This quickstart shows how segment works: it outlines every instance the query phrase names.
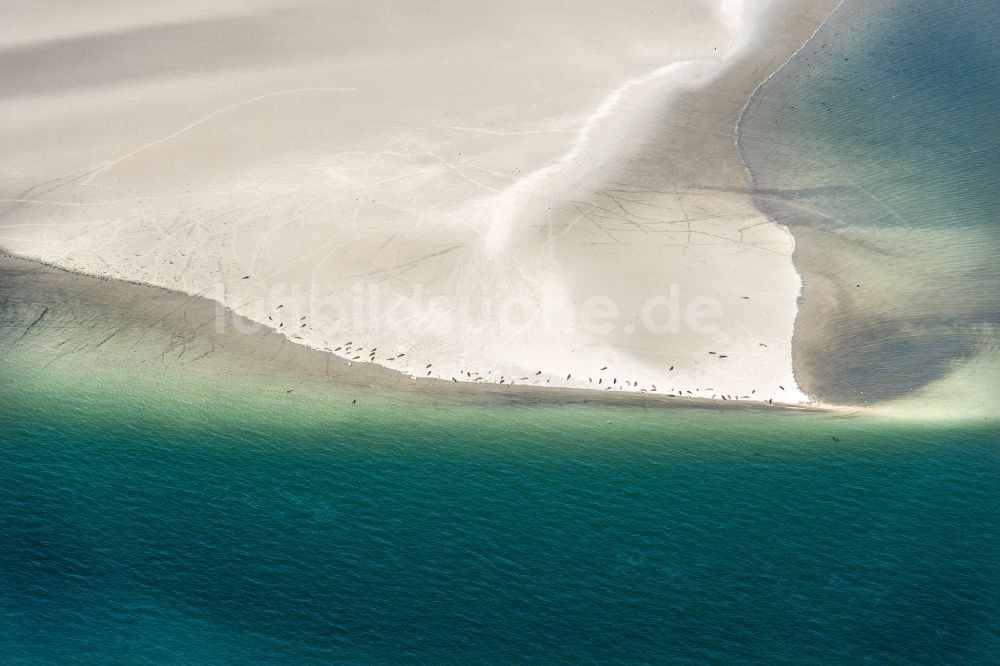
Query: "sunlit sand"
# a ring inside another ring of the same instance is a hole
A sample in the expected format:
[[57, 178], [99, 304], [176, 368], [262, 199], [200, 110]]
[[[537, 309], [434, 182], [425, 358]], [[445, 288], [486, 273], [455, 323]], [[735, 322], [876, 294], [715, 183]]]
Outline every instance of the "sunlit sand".
[[382, 364], [414, 377], [795, 403], [807, 400], [794, 379], [790, 346], [800, 282], [791, 262], [793, 238], [753, 207], [734, 141], [733, 128], [752, 90], [805, 41], [835, 3], [673, 1], [575, 5], [570, 13], [555, 3], [362, 3], [252, 2], [147, 3], [124, 16], [113, 5], [16, 7], [0, 37], [2, 163], [0, 167], [0, 249], [89, 274], [151, 284], [217, 299], [253, 321], [275, 328], [293, 340], [362, 363]]

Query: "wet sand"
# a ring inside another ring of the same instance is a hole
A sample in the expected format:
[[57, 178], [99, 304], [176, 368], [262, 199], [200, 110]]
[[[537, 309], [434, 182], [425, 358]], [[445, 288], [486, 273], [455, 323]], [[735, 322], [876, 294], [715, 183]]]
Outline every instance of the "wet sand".
[[[450, 400], [626, 405], [808, 411], [816, 408], [741, 401], [723, 401], [661, 395], [535, 387], [525, 385], [461, 383], [432, 378], [414, 378], [373, 363], [355, 363], [292, 342], [267, 327], [248, 320], [211, 300], [150, 286], [83, 275], [0, 253], [0, 336], [11, 349], [0, 365], [25, 363], [52, 371], [62, 364], [78, 370], [96, 364], [119, 369], [121, 382], [130, 383], [138, 372], [147, 378], [161, 376], [167, 383], [173, 372], [199, 376], [208, 382], [225, 382], [228, 373], [254, 378], [259, 391], [277, 393], [300, 391], [337, 400], [369, 396], [373, 391], [402, 396], [408, 393], [446, 397]], [[72, 373], [67, 373], [66, 381], [72, 383]]]

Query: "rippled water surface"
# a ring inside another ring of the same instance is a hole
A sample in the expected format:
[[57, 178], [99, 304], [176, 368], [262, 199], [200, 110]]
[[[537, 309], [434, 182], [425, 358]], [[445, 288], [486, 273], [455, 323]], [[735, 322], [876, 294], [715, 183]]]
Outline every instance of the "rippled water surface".
[[848, 1], [796, 59], [764, 86], [741, 125], [741, 147], [754, 176], [759, 204], [790, 227], [797, 240], [796, 263], [806, 282], [796, 341], [802, 381], [815, 393], [834, 402], [870, 403], [899, 397], [968, 365], [986, 367], [976, 384], [996, 397], [1000, 304], [1000, 134], [996, 126], [1000, 111], [1000, 4], [992, 0], [885, 2]]
[[[453, 404], [361, 394], [361, 407], [331, 398], [325, 415], [287, 395], [260, 398], [222, 392], [215, 401], [108, 391], [84, 384], [59, 390], [5, 365], [4, 380], [18, 383], [1, 401], [0, 641], [7, 659], [37, 662], [162, 659], [189, 661], [345, 660], [355, 662], [408, 660], [589, 659], [709, 661], [747, 659], [801, 663], [841, 663], [868, 658], [987, 663], [997, 653], [1000, 546], [1000, 432], [988, 426], [917, 428], [861, 419], [784, 413], [714, 413], [700, 410]], [[172, 386], [194, 397], [207, 387]]]
[[[498, 662], [727, 663], [995, 663], [1000, 644], [1000, 428], [989, 416], [964, 414], [917, 421], [871, 411], [852, 415], [762, 409], [618, 406], [490, 396], [426, 395], [347, 383], [261, 342], [258, 356], [227, 352], [223, 337], [198, 338], [143, 304], [168, 296], [129, 287], [127, 299], [38, 270], [0, 274], [0, 616], [0, 659], [6, 663]], [[810, 328], [799, 329], [809, 371], [830, 394], [865, 401], [892, 397], [955, 372], [956, 361], [989, 359], [996, 311], [996, 190], [982, 186], [996, 171], [996, 72], [981, 63], [997, 54], [996, 2], [918, 2], [856, 5], [765, 92], [747, 119], [744, 148], [757, 176], [759, 201], [793, 226], [812, 297], [834, 307], [813, 325], [831, 340], [820, 356]], [[164, 309], [190, 325], [197, 310], [182, 302]], [[985, 365], [973, 365], [968, 384], [985, 391]]]
[[[1000, 432], [995, 421], [908, 423], [889, 418], [771, 410], [575, 404], [539, 398], [418, 394], [360, 386], [286, 366], [291, 356], [245, 367], [220, 338], [193, 339], [156, 318], [136, 322], [137, 310], [96, 292], [74, 291], [75, 276], [48, 285], [34, 272], [0, 281], [3, 315], [0, 325], [0, 520], [0, 655], [12, 663], [129, 662], [486, 662], [500, 659], [548, 661], [842, 663], [865, 659], [987, 664], [1000, 648], [997, 620], [1000, 595]], [[188, 323], [194, 311], [174, 306]]]

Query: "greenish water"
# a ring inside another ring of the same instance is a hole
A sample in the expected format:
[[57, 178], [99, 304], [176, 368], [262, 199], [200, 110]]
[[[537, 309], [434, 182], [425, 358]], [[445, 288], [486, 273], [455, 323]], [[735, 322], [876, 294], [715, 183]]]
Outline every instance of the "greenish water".
[[[890, 409], [851, 416], [763, 409], [703, 409], [560, 403], [539, 398], [416, 394], [343, 381], [305, 352], [289, 355], [280, 345], [191, 331], [191, 322], [207, 315], [178, 295], [20, 268], [0, 273], [0, 649], [3, 663], [545, 662], [680, 663], [995, 663], [1000, 650], [1000, 423], [922, 395], [910, 412]], [[803, 248], [818, 247], [845, 275], [828, 274], [854, 305], [822, 325], [852, 369], [843, 375], [892, 397], [956, 371], [955, 359], [977, 362], [965, 383], [984, 391], [993, 324], [996, 190], [978, 188], [990, 176], [987, 125], [996, 78], [968, 64], [994, 52], [993, 3], [967, 2], [959, 14], [934, 13], [942, 3], [858, 4], [824, 36], [828, 46], [778, 77], [748, 118], [746, 146], [762, 200], [791, 223]], [[939, 281], [944, 306], [917, 307], [920, 262]], [[970, 77], [965, 84], [925, 79], [934, 66], [932, 37], [949, 57], [942, 77]], [[824, 86], [863, 87], [876, 80], [877, 95], [809, 97]], [[904, 225], [846, 184], [845, 173], [900, 216], [926, 214]], [[905, 348], [936, 370], [914, 375]], [[788, 168], [777, 135], [783, 135], [800, 167]], [[887, 100], [896, 99], [892, 125], [879, 125]], [[875, 312], [884, 329], [853, 329]], [[950, 129], [943, 138], [914, 115]], [[771, 162], [749, 154], [767, 144]], [[842, 375], [826, 374], [836, 394]], [[949, 103], [970, 115], [944, 113]]]
[[[204, 663], [345, 662], [349, 663], [542, 661], [547, 662], [990, 663], [1000, 647], [1000, 424], [983, 420], [908, 422], [895, 418], [778, 410], [617, 406], [514, 397], [421, 394], [343, 383], [279, 353], [244, 364], [254, 345], [227, 337], [185, 334], [195, 312], [184, 297], [43, 271], [0, 275], [0, 387], [0, 652], [5, 663]], [[136, 308], [149, 298], [162, 300], [146, 316]], [[177, 312], [181, 324], [155, 313]]]
[[997, 620], [1000, 600], [1000, 432], [993, 426], [914, 427], [888, 421], [809, 414], [484, 403], [356, 392], [358, 406], [336, 396], [258, 395], [235, 380], [213, 400], [189, 399], [211, 388], [171, 378], [170, 392], [91, 380], [57, 389], [64, 376], [7, 363], [1, 413], [0, 642], [6, 662], [131, 661], [479, 661], [508, 660], [847, 663], [863, 661], [989, 663], [1000, 648]]
[[797, 242], [795, 260], [807, 283], [796, 342], [804, 381], [814, 393], [837, 403], [868, 403], [898, 398], [963, 369], [982, 367], [975, 386], [988, 394], [995, 414], [1000, 382], [1000, 188], [996, 187], [1000, 164], [1000, 76], [1000, 4], [994, 0], [916, 0], [909, 2], [847, 2], [791, 64], [766, 84], [740, 126], [744, 159], [753, 171], [759, 205], [791, 228]]

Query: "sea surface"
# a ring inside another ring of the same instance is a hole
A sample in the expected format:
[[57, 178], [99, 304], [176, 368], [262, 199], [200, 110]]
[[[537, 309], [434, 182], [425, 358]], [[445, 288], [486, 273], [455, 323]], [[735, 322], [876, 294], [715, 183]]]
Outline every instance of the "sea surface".
[[[927, 389], [977, 360], [963, 381], [988, 391], [997, 202], [988, 122], [997, 77], [978, 60], [996, 53], [995, 2], [917, 2], [852, 4], [821, 42], [765, 87], [743, 125], [745, 157], [755, 173], [759, 199], [789, 222], [803, 244], [853, 257], [860, 233], [882, 252], [892, 239], [903, 239], [892, 270], [915, 266], [914, 247], [938, 248], [919, 259], [952, 305], [930, 314], [914, 306], [913, 281], [904, 280], [899, 308], [882, 317], [916, 330], [904, 355], [893, 336], [866, 351], [876, 369], [847, 375], [884, 399], [917, 407], [847, 412], [584, 403], [518, 396], [437, 395], [344, 382], [326, 372], [307, 373], [280, 349], [265, 361], [228, 347], [228, 337], [190, 336], [163, 317], [136, 312], [159, 291], [103, 292], [100, 283], [77, 292], [51, 270], [0, 271], [0, 642], [2, 663], [493, 663], [995, 663], [1000, 650], [1000, 421], [988, 410], [959, 410]], [[946, 325], [961, 338], [925, 377], [894, 370], [896, 356], [933, 353]], [[868, 262], [857, 302], [867, 312], [882, 312], [886, 301], [873, 286], [893, 283], [884, 259]], [[808, 162], [792, 170], [776, 147], [779, 134], [799, 146], [788, 153]], [[844, 183], [843, 173], [879, 197], [905, 224]], [[853, 309], [825, 328], [843, 332], [863, 321]], [[826, 214], [787, 219], [793, 204]], [[830, 343], [838, 355], [864, 345], [855, 341]], [[892, 112], [894, 123], [851, 129]], [[194, 318], [182, 301], [171, 316]], [[816, 86], [844, 86], [819, 99]]]
[[505, 403], [337, 389], [301, 395], [232, 378], [225, 384], [168, 366], [152, 378], [135, 368], [96, 367], [83, 352], [47, 368], [28, 352], [4, 359], [0, 408], [0, 652], [5, 663], [118, 663], [415, 662], [478, 663], [504, 661], [648, 663], [993, 663], [1000, 650], [1000, 428], [995, 424], [915, 425], [887, 419], [776, 411]]
[[795, 342], [798, 378], [806, 391], [835, 403], [869, 404], [903, 398], [923, 388], [953, 395], [949, 410], [997, 413], [1000, 402], [1000, 129], [1000, 2], [993, 0], [913, 0], [905, 2], [864, 2], [847, 0], [790, 64], [764, 85], [743, 119], [739, 138], [744, 160], [752, 170], [757, 204], [791, 229], [796, 241], [795, 263], [805, 282]]

